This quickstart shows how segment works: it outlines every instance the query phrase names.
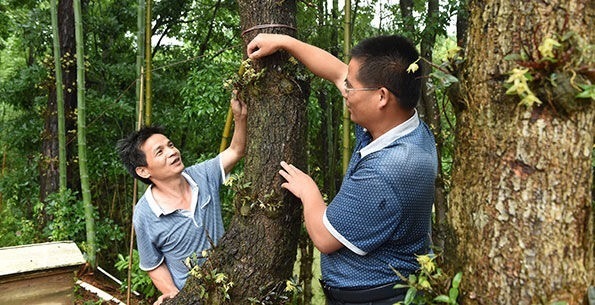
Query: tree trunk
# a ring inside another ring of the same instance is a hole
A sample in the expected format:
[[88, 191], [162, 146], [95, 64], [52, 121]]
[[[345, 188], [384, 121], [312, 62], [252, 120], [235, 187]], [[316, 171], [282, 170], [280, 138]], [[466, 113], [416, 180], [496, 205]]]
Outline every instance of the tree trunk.
[[[66, 170], [67, 186], [74, 190], [79, 190], [78, 179], [78, 169], [76, 162], [76, 142], [72, 140], [76, 134], [67, 132], [76, 128], [76, 117], [73, 112], [76, 107], [76, 74], [73, 57], [75, 48], [74, 25], [74, 17], [72, 0], [63, 0], [58, 2], [58, 26], [60, 45], [60, 55], [55, 55], [61, 58], [64, 109], [65, 118], [64, 127], [66, 134], [65, 142], [66, 146]], [[42, 153], [43, 157], [39, 167], [40, 201], [44, 202], [49, 194], [56, 192], [60, 188], [59, 143], [58, 107], [56, 86], [50, 86], [46, 108], [43, 113], [44, 121], [44, 130], [42, 136]], [[43, 210], [37, 226], [41, 231], [51, 219]]]
[[468, 0], [459, 0], [457, 10], [456, 33], [457, 45], [465, 50], [467, 42], [469, 14], [469, 9]]
[[[549, 304], [554, 301], [565, 301], [569, 304], [583, 304], [588, 286], [595, 282], [593, 231], [593, 209], [591, 201], [592, 170], [591, 166], [595, 117], [595, 103], [590, 99], [574, 99], [578, 91], [568, 84], [589, 84], [594, 81], [579, 73], [581, 68], [593, 63], [593, 33], [592, 26], [593, 6], [590, 0], [551, 1], [526, 1], [491, 0], [470, 2], [469, 37], [466, 53], [467, 62], [461, 83], [465, 107], [457, 116], [456, 147], [450, 199], [449, 221], [456, 238], [455, 244], [447, 250], [454, 268], [463, 271], [463, 304]], [[543, 104], [530, 107], [519, 104], [520, 97], [506, 94], [505, 82], [511, 70], [522, 64], [529, 66], [534, 79], [528, 84]], [[544, 65], [538, 48], [546, 38], [554, 38], [563, 45], [553, 51], [559, 62]], [[529, 58], [525, 63], [504, 59], [506, 55], [523, 53]], [[570, 41], [562, 42], [562, 36], [572, 34]], [[558, 86], [552, 86], [554, 72]]]
[[[421, 60], [420, 64], [422, 68], [422, 94], [417, 109], [421, 118], [430, 126], [436, 140], [436, 149], [440, 157], [443, 145], [440, 114], [436, 101], [436, 87], [432, 82], [431, 74], [433, 68], [428, 62]], [[444, 176], [442, 172], [441, 158], [438, 158], [438, 162], [439, 174], [436, 180], [435, 197], [434, 208], [435, 206], [435, 219], [433, 224], [432, 237], [433, 244], [441, 250], [444, 246], [444, 242], [447, 230], [446, 217], [446, 213], [447, 207], [445, 197]], [[439, 0], [429, 0], [427, 3], [427, 9], [424, 29], [421, 34], [420, 52], [421, 56], [429, 61], [433, 60], [433, 51], [437, 36], [439, 32], [440, 22]], [[408, 20], [413, 17], [403, 15], [403, 20]]]
[[[306, 102], [304, 88], [296, 78], [298, 65], [289, 62], [287, 53], [281, 52], [253, 63], [258, 69], [265, 68], [267, 73], [256, 85], [244, 89], [240, 95], [248, 105], [248, 138], [244, 169], [244, 178], [235, 184], [241, 186], [235, 199], [236, 213], [225, 235], [202, 268], [203, 272], [209, 269], [225, 274], [234, 285], [229, 292], [231, 304], [248, 304], [247, 298], [253, 298], [264, 304], [284, 304], [283, 300], [278, 298], [283, 292], [292, 273], [301, 225], [301, 204], [294, 196], [280, 188], [282, 177], [278, 174], [280, 161], [284, 160], [301, 168], [306, 168]], [[295, 28], [296, 2], [287, 0], [283, 1], [270, 0], [266, 1], [239, 1], [242, 29], [246, 30], [260, 24], [280, 24]], [[186, 286], [178, 296], [166, 304], [224, 304], [223, 296], [211, 286], [207, 287], [210, 297], [201, 299], [200, 280], [190, 275]], [[296, 35], [296, 30], [281, 26], [245, 32], [243, 38], [247, 44], [258, 32], [281, 33]]]
[[413, 16], [413, 4], [414, 6], [413, 0], [399, 0], [399, 5], [403, 22], [404, 31], [401, 34], [411, 39], [417, 31], [415, 27], [415, 19]]
[[57, 114], [58, 135], [59, 165], [59, 188], [60, 192], [66, 191], [67, 186], [66, 181], [67, 177], [66, 168], [66, 152], [65, 129], [65, 118], [63, 90], [62, 66], [61, 61], [61, 50], [59, 42], [59, 30], [57, 12], [58, 9], [57, 4], [57, 0], [51, 0], [51, 18], [53, 42], [53, 46], [55, 79]]
[[[65, 117], [67, 168], [68, 187], [75, 190], [79, 190], [78, 177], [78, 168], [76, 162], [73, 162], [76, 157], [76, 143], [74, 140], [75, 134], [69, 131], [75, 130], [76, 124], [76, 115], [73, 114], [76, 107], [76, 74], [74, 57], [75, 49], [74, 15], [72, 0], [60, 0], [58, 4], [58, 20], [60, 44], [62, 63], [62, 72], [64, 89], [63, 92]], [[44, 113], [45, 122], [42, 145], [42, 152], [45, 160], [40, 167], [40, 197], [42, 201], [51, 193], [57, 191], [59, 186], [58, 157], [59, 153], [58, 136], [57, 105], [55, 87], [51, 87], [49, 94], [47, 107]]]

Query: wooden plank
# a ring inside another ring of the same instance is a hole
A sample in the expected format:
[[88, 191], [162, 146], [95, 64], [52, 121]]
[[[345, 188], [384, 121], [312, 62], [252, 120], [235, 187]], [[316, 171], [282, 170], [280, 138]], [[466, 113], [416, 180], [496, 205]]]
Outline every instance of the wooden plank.
[[8, 276], [40, 270], [44, 270], [72, 266], [79, 266], [85, 263], [84, 257], [74, 242], [66, 241], [64, 242], [54, 242], [10, 247], [0, 248], [0, 279]]

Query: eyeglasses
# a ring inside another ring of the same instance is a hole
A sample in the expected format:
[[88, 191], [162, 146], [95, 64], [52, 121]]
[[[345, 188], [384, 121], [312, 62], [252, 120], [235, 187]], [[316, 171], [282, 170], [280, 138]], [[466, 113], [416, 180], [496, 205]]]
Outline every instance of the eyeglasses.
[[353, 88], [348, 86], [347, 82], [344, 82], [344, 89], [347, 95], [348, 94], [352, 91], [374, 91], [379, 89], [383, 87], [373, 87], [357, 88]]

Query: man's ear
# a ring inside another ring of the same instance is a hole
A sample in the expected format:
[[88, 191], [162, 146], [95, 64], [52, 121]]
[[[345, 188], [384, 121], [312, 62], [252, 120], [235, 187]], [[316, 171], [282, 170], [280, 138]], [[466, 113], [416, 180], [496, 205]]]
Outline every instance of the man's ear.
[[381, 87], [378, 92], [379, 92], [378, 95], [379, 102], [378, 104], [379, 108], [383, 108], [387, 106], [389, 102], [390, 99], [394, 97], [393, 96], [387, 88]]
[[138, 166], [140, 167], [136, 167], [135, 171], [137, 175], [143, 178], [147, 179], [150, 177], [150, 173], [148, 169], [147, 168], [143, 166]]

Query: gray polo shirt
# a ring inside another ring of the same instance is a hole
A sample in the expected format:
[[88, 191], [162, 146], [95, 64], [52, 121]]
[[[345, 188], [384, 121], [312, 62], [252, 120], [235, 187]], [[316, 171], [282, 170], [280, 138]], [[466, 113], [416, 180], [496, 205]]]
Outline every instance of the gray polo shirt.
[[219, 193], [220, 186], [225, 181], [225, 175], [219, 156], [211, 159], [184, 169], [182, 174], [190, 184], [192, 192], [191, 210], [177, 210], [166, 213], [155, 200], [150, 185], [135, 207], [133, 221], [137, 237], [136, 237], [140, 260], [139, 266], [142, 270], [149, 271], [158, 267], [161, 263], [165, 262], [178, 289], [183, 289], [189, 271], [184, 262], [191, 254], [195, 253], [200, 257], [203, 250], [211, 248], [211, 241], [216, 245], [224, 232]]

